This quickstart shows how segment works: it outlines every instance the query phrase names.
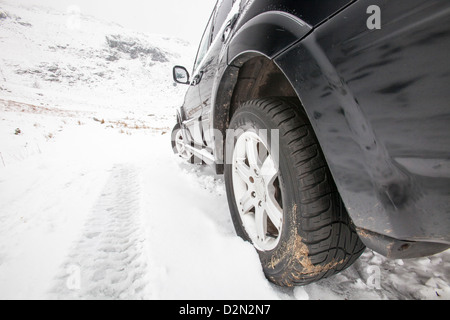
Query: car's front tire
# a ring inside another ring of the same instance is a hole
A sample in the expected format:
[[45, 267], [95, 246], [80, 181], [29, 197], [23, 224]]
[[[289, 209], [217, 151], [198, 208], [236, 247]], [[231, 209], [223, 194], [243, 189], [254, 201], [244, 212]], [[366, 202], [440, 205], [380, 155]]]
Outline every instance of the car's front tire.
[[252, 243], [258, 251], [264, 272], [270, 281], [283, 286], [304, 285], [335, 274], [350, 266], [364, 250], [364, 246], [360, 240], [341, 200], [316, 137], [311, 126], [296, 100], [280, 98], [267, 98], [244, 103], [234, 114], [230, 123], [226, 141], [225, 181], [230, 211], [237, 234]]

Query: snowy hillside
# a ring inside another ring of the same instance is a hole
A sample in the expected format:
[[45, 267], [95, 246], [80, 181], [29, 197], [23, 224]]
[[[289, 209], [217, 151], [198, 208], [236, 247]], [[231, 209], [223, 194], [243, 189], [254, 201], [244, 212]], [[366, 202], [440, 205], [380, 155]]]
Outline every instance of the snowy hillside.
[[2, 3], [0, 16], [1, 30], [0, 40], [1, 50], [1, 68], [0, 75], [2, 92], [33, 100], [58, 103], [65, 105], [69, 102], [91, 106], [97, 109], [98, 103], [107, 101], [111, 108], [126, 109], [131, 111], [148, 109], [150, 105], [167, 104], [167, 95], [179, 94], [180, 90], [174, 88], [171, 79], [171, 67], [174, 62], [188, 65], [192, 63], [193, 47], [183, 40], [152, 36], [132, 32], [112, 23], [105, 23], [90, 17], [80, 15], [75, 12], [61, 13], [36, 7], [26, 8], [13, 6]]
[[[141, 34], [127, 30], [116, 24], [103, 22], [88, 16], [83, 16], [69, 8], [67, 14], [39, 7], [25, 7], [1, 3], [0, 10], [0, 97], [3, 101], [0, 110], [21, 112], [20, 118], [24, 120], [19, 124], [17, 119], [11, 120], [9, 116], [4, 116], [0, 132], [5, 135], [20, 128], [23, 135], [0, 140], [0, 148], [4, 161], [10, 163], [36, 149], [43, 138], [54, 137], [61, 128], [55, 121], [34, 121], [35, 115], [59, 115], [66, 121], [84, 122], [82, 118], [95, 116], [109, 126], [119, 128], [125, 132], [137, 127], [165, 130], [172, 126], [175, 107], [180, 105], [185, 88], [174, 87], [170, 70], [175, 63], [191, 65], [195, 48], [183, 40]], [[41, 135], [29, 135], [39, 131]], [[16, 148], [20, 141], [20, 151]]]
[[251, 245], [236, 237], [229, 214], [223, 180], [209, 169], [185, 164], [173, 155], [170, 142], [170, 131], [175, 122], [175, 110], [181, 103], [186, 87], [172, 85], [172, 66], [176, 64], [191, 67], [196, 48], [183, 40], [137, 33], [115, 24], [78, 14], [74, 7], [64, 13], [40, 7], [22, 7], [11, 1], [1, 1], [0, 9], [0, 299], [401, 299], [450, 299], [450, 251], [428, 258], [409, 260], [388, 260], [368, 249], [354, 266], [333, 278], [301, 288], [281, 289], [271, 284], [264, 278], [257, 255]]

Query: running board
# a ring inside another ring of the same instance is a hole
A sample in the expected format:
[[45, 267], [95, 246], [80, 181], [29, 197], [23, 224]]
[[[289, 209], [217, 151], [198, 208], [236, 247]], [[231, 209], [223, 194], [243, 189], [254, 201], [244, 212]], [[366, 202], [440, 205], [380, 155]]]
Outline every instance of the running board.
[[194, 154], [194, 156], [195, 156], [203, 161], [207, 164], [209, 165], [213, 165], [215, 162], [214, 156], [209, 152], [205, 149], [200, 149], [193, 147], [190, 145], [185, 145], [185, 148]]

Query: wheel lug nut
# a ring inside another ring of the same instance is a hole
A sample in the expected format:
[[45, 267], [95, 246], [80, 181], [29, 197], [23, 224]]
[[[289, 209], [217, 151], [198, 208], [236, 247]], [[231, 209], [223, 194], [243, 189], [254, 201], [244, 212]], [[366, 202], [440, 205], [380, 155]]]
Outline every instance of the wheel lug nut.
[[256, 198], [256, 193], [254, 190], [251, 194], [252, 197], [255, 198]]

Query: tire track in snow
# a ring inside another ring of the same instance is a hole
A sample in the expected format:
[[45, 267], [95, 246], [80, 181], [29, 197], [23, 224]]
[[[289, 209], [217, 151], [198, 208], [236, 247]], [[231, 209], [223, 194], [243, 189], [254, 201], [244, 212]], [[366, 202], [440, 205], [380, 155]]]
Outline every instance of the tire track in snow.
[[50, 295], [56, 299], [140, 299], [149, 298], [148, 283], [148, 269], [145, 244], [145, 233], [142, 229], [140, 205], [140, 192], [141, 186], [136, 168], [124, 165], [119, 165], [114, 167], [106, 185], [86, 224], [81, 238], [71, 251], [66, 262], [56, 280], [56, 284], [52, 289]]

